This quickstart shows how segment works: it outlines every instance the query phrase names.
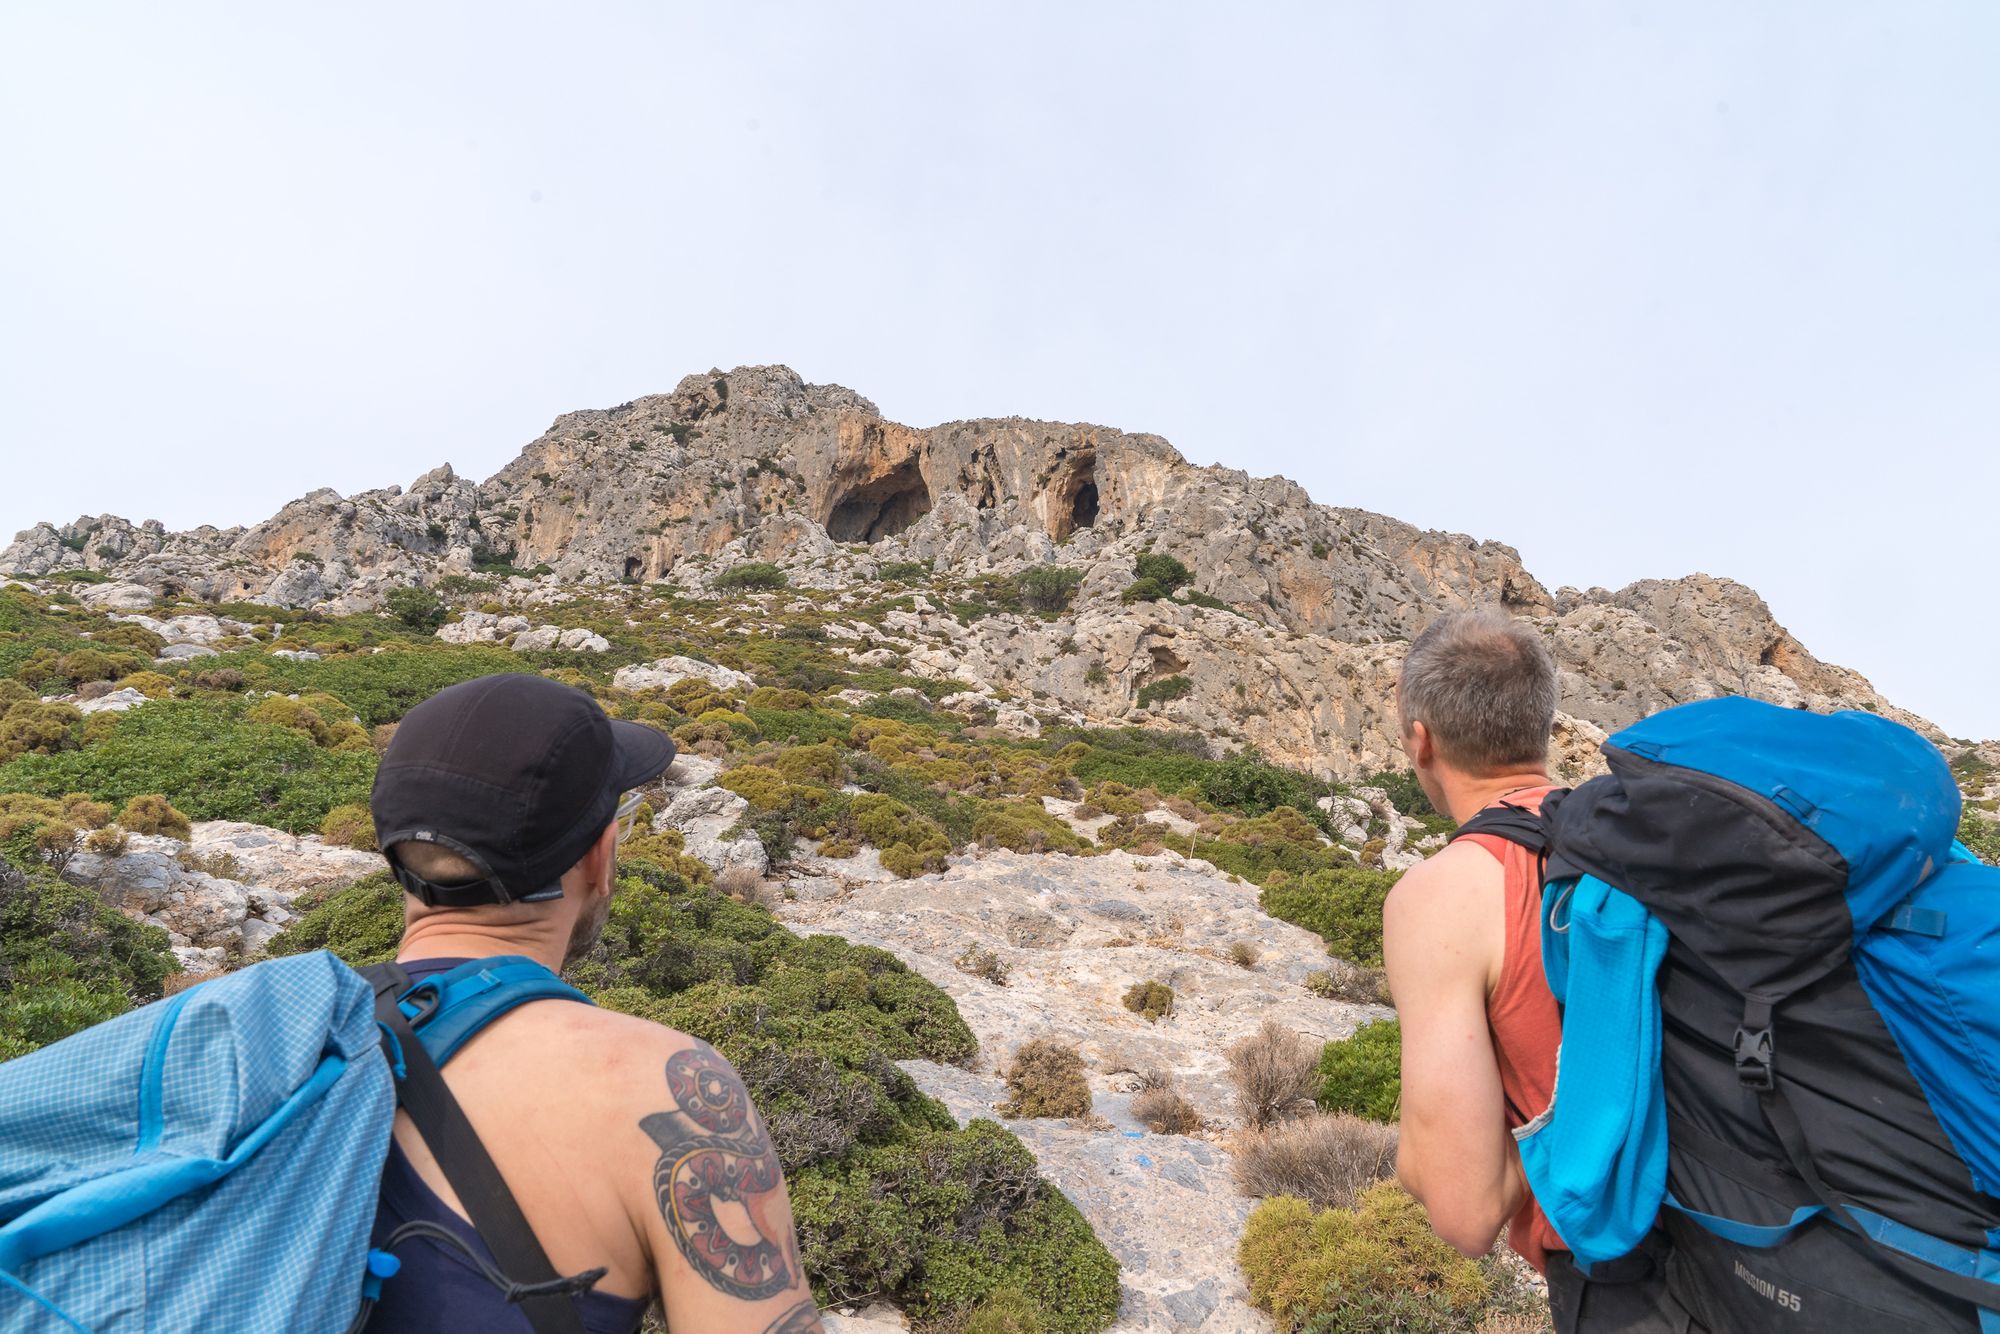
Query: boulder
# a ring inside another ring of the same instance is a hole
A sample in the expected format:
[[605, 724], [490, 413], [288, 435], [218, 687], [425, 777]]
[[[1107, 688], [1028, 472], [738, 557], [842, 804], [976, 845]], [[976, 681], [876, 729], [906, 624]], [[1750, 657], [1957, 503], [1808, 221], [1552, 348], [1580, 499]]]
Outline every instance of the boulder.
[[86, 605], [97, 608], [132, 611], [149, 609], [155, 605], [156, 599], [152, 590], [142, 585], [131, 583], [111, 583], [85, 587], [77, 591], [78, 599]]
[[148, 702], [148, 697], [138, 689], [127, 687], [93, 699], [78, 701], [74, 706], [80, 713], [89, 714], [101, 712], [123, 712]]
[[544, 626], [519, 633], [515, 637], [511, 648], [515, 653], [547, 651], [557, 646], [561, 632], [556, 626]]
[[665, 690], [685, 679], [696, 678], [703, 680], [721, 690], [742, 691], [754, 688], [754, 680], [743, 672], [677, 655], [656, 660], [646, 664], [623, 667], [614, 674], [613, 686], [627, 690]]

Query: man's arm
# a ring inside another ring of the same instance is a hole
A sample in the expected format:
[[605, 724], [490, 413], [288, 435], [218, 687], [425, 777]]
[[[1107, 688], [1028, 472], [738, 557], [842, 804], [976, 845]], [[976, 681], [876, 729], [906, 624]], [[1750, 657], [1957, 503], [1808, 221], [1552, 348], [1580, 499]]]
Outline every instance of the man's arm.
[[766, 1127], [734, 1069], [707, 1044], [696, 1042], [667, 1056], [656, 1111], [646, 1114], [637, 1125], [658, 1151], [651, 1182], [654, 1207], [646, 1229], [668, 1328], [731, 1334], [818, 1334], [823, 1329], [803, 1270], [784, 1180]]
[[1384, 954], [1402, 1028], [1402, 1112], [1397, 1171], [1404, 1187], [1425, 1204], [1437, 1235], [1468, 1257], [1485, 1254], [1527, 1193], [1516, 1148], [1506, 1124], [1505, 1102], [1486, 1014], [1488, 991], [1505, 945], [1500, 867], [1477, 847], [1450, 850], [1405, 874], [1390, 894], [1384, 908]]

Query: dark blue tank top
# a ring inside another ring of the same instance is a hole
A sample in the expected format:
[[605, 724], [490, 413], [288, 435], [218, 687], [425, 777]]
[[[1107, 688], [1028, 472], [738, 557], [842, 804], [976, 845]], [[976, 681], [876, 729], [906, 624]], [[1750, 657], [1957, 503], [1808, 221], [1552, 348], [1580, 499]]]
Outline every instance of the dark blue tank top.
[[[405, 1238], [394, 1247], [402, 1269], [383, 1285], [382, 1295], [366, 1328], [366, 1334], [451, 1334], [455, 1331], [475, 1331], [479, 1334], [532, 1334], [532, 1327], [518, 1306], [508, 1303], [466, 1256], [434, 1240], [420, 1236]], [[421, 1220], [447, 1228], [490, 1264], [494, 1258], [471, 1225], [460, 1217], [422, 1180], [399, 1147], [392, 1143], [384, 1170], [372, 1242], [379, 1247], [400, 1224]], [[589, 1291], [574, 1301], [587, 1334], [635, 1334], [651, 1301]], [[458, 965], [463, 959], [433, 959], [404, 964], [413, 981]]]

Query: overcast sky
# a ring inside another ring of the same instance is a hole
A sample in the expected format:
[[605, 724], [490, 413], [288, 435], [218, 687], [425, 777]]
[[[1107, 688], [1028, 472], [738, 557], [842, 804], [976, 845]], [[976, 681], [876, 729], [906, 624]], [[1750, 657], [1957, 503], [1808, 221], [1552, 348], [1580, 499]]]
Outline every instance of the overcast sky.
[[153, 4], [14, 0], [0, 26], [0, 532], [101, 511], [183, 526], [256, 522], [306, 490], [404, 484], [442, 460], [484, 479], [563, 412], [668, 390], [687, 372], [769, 361], [852, 387], [909, 424], [1007, 413], [1160, 432], [1192, 460], [1295, 477], [1318, 499], [1511, 543], [1551, 588], [1705, 571], [1751, 583], [1804, 643], [1959, 735], [2000, 736], [1993, 528], [2000, 464], [2000, 7], [1990, 3], [1166, 4]]

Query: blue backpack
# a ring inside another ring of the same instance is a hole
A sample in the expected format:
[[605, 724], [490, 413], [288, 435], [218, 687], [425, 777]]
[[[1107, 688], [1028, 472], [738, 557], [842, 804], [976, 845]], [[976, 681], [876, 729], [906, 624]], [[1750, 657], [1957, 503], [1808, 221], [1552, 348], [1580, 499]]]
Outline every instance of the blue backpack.
[[398, 1102], [410, 1113], [496, 1257], [538, 1330], [583, 1330], [569, 1297], [596, 1276], [558, 1279], [436, 1069], [485, 1024], [517, 1005], [541, 998], [586, 999], [540, 965], [521, 958], [478, 959], [415, 985], [393, 964], [357, 973], [328, 953], [318, 952], [260, 963], [148, 1005], [0, 1066], [0, 1329], [56, 1334], [178, 1334], [182, 1331], [340, 1331], [361, 1329], [380, 1287], [399, 1267], [392, 1248], [370, 1248], [380, 1182]]
[[1565, 1017], [1556, 1095], [1547, 1114], [1516, 1132], [1527, 1181], [1582, 1268], [1627, 1255], [1657, 1227], [1673, 1244], [1667, 1284], [1697, 1321], [1720, 1334], [1788, 1329], [1828, 1334], [2000, 1329], [2000, 877], [1955, 842], [1961, 800], [1944, 758], [1916, 732], [1866, 712], [1823, 716], [1734, 697], [1675, 707], [1616, 734], [1603, 747], [1612, 772], [1545, 801], [1540, 814], [1495, 807], [1462, 830], [1499, 833], [1544, 855], [1543, 967]]

